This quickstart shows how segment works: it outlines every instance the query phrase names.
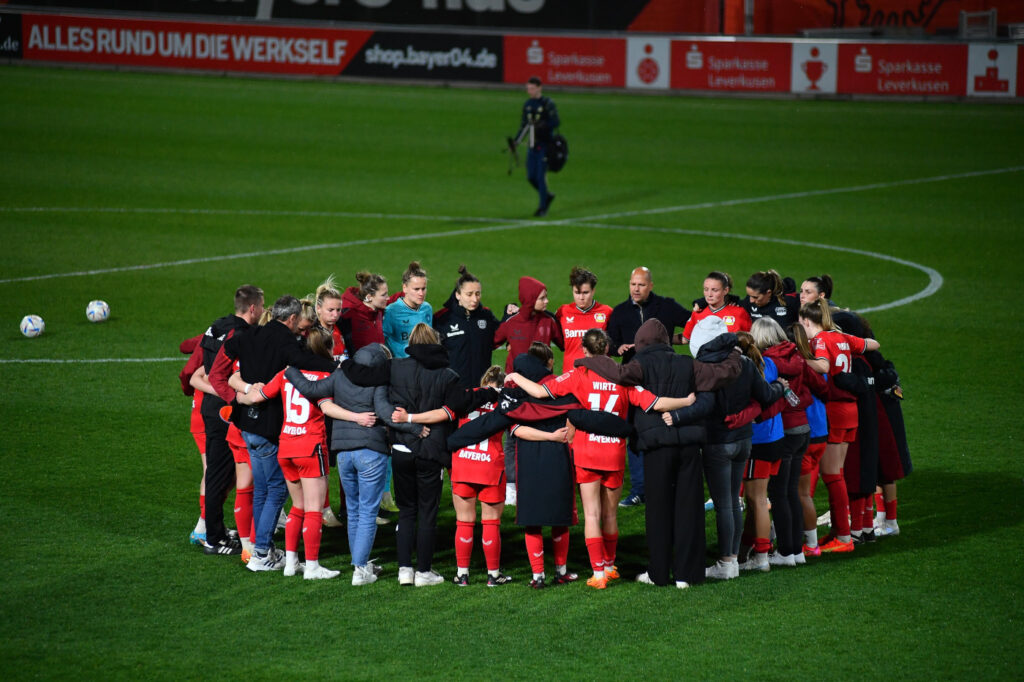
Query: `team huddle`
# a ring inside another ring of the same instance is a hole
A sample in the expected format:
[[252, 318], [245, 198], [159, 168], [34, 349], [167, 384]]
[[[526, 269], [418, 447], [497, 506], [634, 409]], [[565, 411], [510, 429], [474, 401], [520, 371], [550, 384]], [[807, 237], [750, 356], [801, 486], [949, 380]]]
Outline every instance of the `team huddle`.
[[[729, 274], [711, 271], [691, 307], [654, 292], [651, 272], [641, 266], [630, 274], [628, 299], [613, 307], [595, 301], [597, 276], [578, 266], [568, 276], [573, 300], [550, 313], [547, 285], [529, 276], [519, 279], [519, 305], [507, 304], [500, 319], [481, 302], [482, 283], [462, 265], [450, 296], [437, 313], [426, 300], [428, 273], [415, 261], [403, 273], [401, 291], [390, 294], [385, 276], [364, 271], [343, 291], [329, 278], [304, 300], [285, 294], [265, 311], [263, 290], [248, 284], [235, 291], [234, 310], [180, 346], [190, 357], [180, 375], [184, 393], [193, 396], [191, 430], [204, 462], [199, 519], [190, 539], [208, 554], [240, 556], [248, 569], [323, 580], [341, 573], [318, 563], [323, 526], [342, 526], [328, 496], [328, 471], [338, 469], [355, 586], [374, 583], [383, 572], [370, 558], [383, 511], [397, 512], [398, 583], [425, 587], [446, 582], [433, 566], [438, 512], [447, 471], [456, 515], [454, 585], [467, 586], [478, 516], [489, 587], [514, 581], [502, 568], [501, 521], [505, 505], [515, 505], [515, 522], [524, 532], [533, 589], [574, 582], [580, 577], [568, 567], [570, 531], [583, 511], [585, 544], [592, 571], [586, 585], [600, 590], [621, 577], [616, 562], [619, 507], [645, 505], [648, 569], [635, 577], [640, 584], [683, 587], [778, 566], [797, 566], [822, 553], [846, 553], [881, 536], [898, 534], [896, 482], [912, 471], [902, 420], [899, 378], [864, 318], [832, 305], [832, 280], [826, 275], [805, 279], [799, 287], [772, 270], [751, 274], [744, 298], [733, 294]], [[707, 567], [704, 513], [714, 508], [719, 559]], [[819, 518], [812, 499], [819, 476], [828, 490], [828, 519]], [[234, 488], [236, 532], [225, 527], [223, 505]], [[544, 528], [549, 528], [553, 572], [546, 571]], [[506, 366], [492, 366], [492, 351], [507, 346]], [[563, 351], [562, 372], [555, 375], [553, 345]], [[819, 520], [832, 526], [826, 538], [818, 538]], [[284, 552], [272, 539], [283, 523]], [[622, 497], [627, 465], [632, 490]], [[674, 351], [679, 344], [689, 345], [689, 356]]]

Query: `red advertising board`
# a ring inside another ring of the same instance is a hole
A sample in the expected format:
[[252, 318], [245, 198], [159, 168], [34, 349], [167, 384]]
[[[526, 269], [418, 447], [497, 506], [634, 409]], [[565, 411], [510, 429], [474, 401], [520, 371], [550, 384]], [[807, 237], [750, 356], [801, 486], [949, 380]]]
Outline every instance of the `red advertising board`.
[[290, 74], [336, 75], [344, 69], [372, 32], [260, 25], [245, 25], [30, 14], [22, 14], [23, 59], [31, 60], [128, 65], [133, 66]]
[[548, 36], [530, 36], [508, 35], [504, 39], [504, 82], [525, 82], [530, 76], [537, 76], [546, 84], [576, 86], [603, 87], [625, 87], [626, 43], [625, 39], [603, 38], [575, 38]]
[[967, 46], [952, 44], [931, 44], [841, 43], [838, 50], [837, 90], [841, 93], [881, 95], [926, 96], [962, 96], [966, 94]]
[[1016, 95], [1018, 97], [1024, 97], [1024, 45], [1018, 46], [1017, 63], [1017, 73], [1016, 84], [1017, 88]]
[[671, 51], [671, 88], [676, 89], [725, 91], [768, 92], [790, 92], [792, 44], [780, 42], [739, 42], [727, 41], [673, 40]]

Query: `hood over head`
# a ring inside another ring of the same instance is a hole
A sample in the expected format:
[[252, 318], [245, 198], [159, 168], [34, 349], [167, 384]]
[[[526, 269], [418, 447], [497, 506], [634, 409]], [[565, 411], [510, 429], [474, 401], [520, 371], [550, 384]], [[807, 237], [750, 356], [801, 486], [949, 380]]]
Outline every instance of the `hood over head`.
[[532, 277], [525, 276], [520, 278], [518, 287], [521, 312], [526, 310], [526, 317], [531, 317], [535, 314], [534, 306], [541, 293], [547, 288], [544, 283]]
[[669, 345], [669, 340], [668, 333], [663, 323], [655, 317], [644, 322], [639, 328], [635, 335], [634, 340], [637, 351], [651, 345], [660, 344]]
[[372, 343], [364, 346], [357, 351], [353, 359], [358, 364], [366, 366], [378, 366], [384, 364], [388, 357], [382, 345], [378, 343]]
[[406, 349], [407, 354], [418, 362], [426, 369], [438, 369], [448, 367], [450, 363], [447, 349], [438, 344], [410, 344]]

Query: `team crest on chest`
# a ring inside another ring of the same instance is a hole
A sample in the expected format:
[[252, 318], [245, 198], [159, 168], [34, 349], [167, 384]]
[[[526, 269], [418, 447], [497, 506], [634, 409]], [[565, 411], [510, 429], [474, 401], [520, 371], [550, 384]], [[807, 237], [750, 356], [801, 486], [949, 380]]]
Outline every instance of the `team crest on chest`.
[[724, 317], [723, 320], [726, 324], [726, 325], [730, 327], [734, 325], [736, 320], [735, 316], [730, 315]]
[[606, 315], [603, 313], [599, 313], [595, 314], [594, 319], [596, 323], [605, 323], [606, 319]]
[[487, 324], [486, 320], [480, 318], [477, 322], [478, 328], [482, 330], [486, 328]]

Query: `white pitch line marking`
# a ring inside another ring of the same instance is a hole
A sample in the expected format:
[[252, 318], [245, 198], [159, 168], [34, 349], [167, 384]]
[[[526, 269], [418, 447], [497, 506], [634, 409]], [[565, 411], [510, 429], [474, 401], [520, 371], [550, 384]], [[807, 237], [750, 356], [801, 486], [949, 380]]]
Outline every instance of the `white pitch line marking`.
[[808, 248], [816, 248], [860, 255], [896, 263], [925, 273], [929, 278], [929, 283], [924, 289], [910, 296], [879, 305], [858, 309], [857, 312], [864, 313], [885, 310], [902, 306], [933, 295], [943, 286], [944, 277], [935, 269], [918, 263], [882, 253], [849, 247], [756, 235], [751, 235], [676, 228], [656, 228], [644, 226], [626, 226], [622, 225], [581, 222], [572, 225], [592, 229], [654, 232], [692, 236], [720, 237], [783, 244]]
[[[404, 241], [416, 239], [445, 237], [517, 229], [527, 227], [578, 224], [586, 221], [659, 214], [784, 200], [873, 190], [1022, 171], [1023, 165], [1002, 168], [838, 188], [806, 191], [683, 205], [653, 209], [646, 209], [549, 221], [511, 220], [498, 225], [460, 230], [313, 245], [240, 254], [232, 254], [141, 265], [1, 279], [0, 284], [115, 273], [223, 261], [244, 258], [286, 254], [299, 252]], [[157, 209], [58, 207], [51, 209], [44, 207], [6, 208], [0, 207], [0, 212], [93, 211], [104, 212], [151, 212], [193, 214], [285, 215], [339, 217], [351, 216], [394, 219], [406, 218], [430, 220], [429, 216], [375, 213], [355, 214], [324, 212], [263, 212], [255, 210], [155, 208]], [[462, 218], [439, 216], [436, 220], [492, 222], [486, 218]]]

